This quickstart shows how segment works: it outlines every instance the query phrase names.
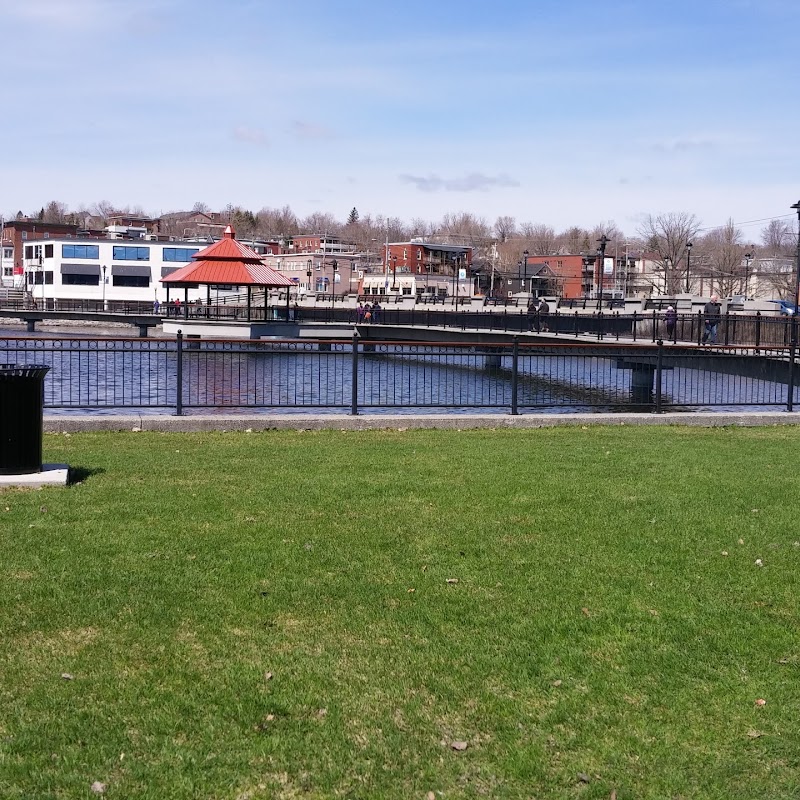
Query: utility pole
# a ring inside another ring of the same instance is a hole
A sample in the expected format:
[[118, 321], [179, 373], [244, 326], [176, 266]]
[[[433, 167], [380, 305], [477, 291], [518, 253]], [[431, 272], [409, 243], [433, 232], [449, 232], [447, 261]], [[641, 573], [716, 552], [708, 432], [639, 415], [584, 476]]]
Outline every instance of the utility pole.
[[597, 240], [600, 245], [598, 250], [599, 260], [598, 295], [598, 302], [597, 306], [598, 310], [602, 309], [603, 286], [604, 266], [605, 254], [606, 246], [610, 240], [604, 234]]

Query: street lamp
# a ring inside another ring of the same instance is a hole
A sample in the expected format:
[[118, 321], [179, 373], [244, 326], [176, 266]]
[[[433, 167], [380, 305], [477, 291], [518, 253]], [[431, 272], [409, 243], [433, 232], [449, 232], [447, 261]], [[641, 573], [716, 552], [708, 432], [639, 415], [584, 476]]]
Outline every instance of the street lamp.
[[610, 240], [603, 234], [597, 241], [600, 245], [598, 252], [599, 257], [598, 302], [598, 310], [602, 310], [603, 285], [604, 265], [606, 245]]
[[331, 307], [333, 312], [334, 307], [335, 297], [335, 288], [336, 278], [338, 267], [338, 263], [336, 259], [333, 259], [332, 264], [332, 274], [331, 297]]
[[392, 262], [392, 292], [396, 291], [396, 276], [397, 256], [393, 254], [391, 258]]
[[524, 274], [521, 290], [525, 291], [526, 286], [527, 282], [527, 267], [529, 252], [526, 248], [523, 252], [523, 276]]
[[106, 276], [107, 266], [103, 264], [102, 269], [102, 302], [103, 310], [106, 311]]
[[745, 266], [744, 295], [746, 300], [748, 295], [749, 275], [750, 266], [753, 260], [753, 254], [749, 251], [744, 254]]
[[313, 263], [311, 259], [307, 259], [307, 290], [311, 292], [311, 287], [312, 269]]
[[797, 346], [797, 326], [798, 304], [798, 297], [800, 297], [800, 201], [790, 207], [797, 212], [798, 220], [798, 236], [796, 262], [795, 287], [793, 300], [794, 306], [794, 324], [792, 328], [792, 343]]
[[686, 274], [685, 289], [686, 293], [690, 293], [690, 264], [691, 250], [693, 246], [692, 242], [688, 242], [686, 245], [687, 251], [687, 263]]

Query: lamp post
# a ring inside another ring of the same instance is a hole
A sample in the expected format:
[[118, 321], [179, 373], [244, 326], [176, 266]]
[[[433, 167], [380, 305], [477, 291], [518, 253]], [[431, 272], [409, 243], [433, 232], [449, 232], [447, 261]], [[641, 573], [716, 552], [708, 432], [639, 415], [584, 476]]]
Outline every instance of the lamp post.
[[102, 303], [103, 311], [107, 310], [106, 309], [106, 276], [107, 266], [103, 264], [102, 269]]
[[522, 290], [525, 291], [527, 283], [527, 267], [529, 252], [526, 248], [523, 252], [523, 273]]
[[606, 245], [610, 240], [603, 234], [597, 241], [600, 246], [598, 250], [599, 262], [598, 295], [598, 310], [602, 310], [603, 287], [604, 265]]
[[686, 274], [685, 289], [686, 293], [690, 293], [690, 264], [691, 250], [693, 246], [693, 242], [689, 242], [686, 244], [687, 254], [687, 263]]
[[393, 254], [391, 258], [392, 262], [392, 291], [395, 292], [397, 287], [396, 286], [396, 276], [397, 256]]
[[336, 259], [333, 259], [332, 264], [332, 274], [331, 297], [331, 308], [333, 313], [334, 308], [335, 298], [335, 288], [336, 278], [338, 267], [338, 263]]
[[307, 290], [311, 292], [311, 287], [312, 269], [313, 263], [311, 259], [307, 259]]
[[745, 270], [744, 289], [743, 293], [746, 301], [748, 295], [748, 291], [750, 270], [750, 266], [753, 260], [753, 254], [749, 251], [744, 254], [745, 266]]
[[797, 212], [798, 220], [798, 236], [796, 260], [795, 286], [793, 299], [794, 307], [793, 319], [794, 323], [792, 327], [792, 342], [796, 347], [797, 343], [797, 326], [798, 304], [798, 298], [800, 295], [800, 201], [790, 207]]

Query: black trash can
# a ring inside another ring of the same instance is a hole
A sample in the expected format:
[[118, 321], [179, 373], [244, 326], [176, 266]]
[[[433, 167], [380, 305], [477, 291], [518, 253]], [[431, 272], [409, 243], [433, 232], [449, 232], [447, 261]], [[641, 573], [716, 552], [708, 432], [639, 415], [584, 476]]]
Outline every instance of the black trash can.
[[49, 367], [44, 365], [24, 364], [0, 364], [0, 474], [9, 475], [40, 472], [42, 468], [42, 446], [44, 379]]

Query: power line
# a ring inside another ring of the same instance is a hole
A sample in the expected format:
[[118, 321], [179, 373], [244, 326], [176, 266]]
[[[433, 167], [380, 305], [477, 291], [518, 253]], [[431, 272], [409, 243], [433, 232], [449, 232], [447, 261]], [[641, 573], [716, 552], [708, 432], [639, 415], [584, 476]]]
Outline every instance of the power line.
[[[741, 222], [733, 222], [734, 226], [738, 227], [742, 227], [750, 225], [755, 225], [760, 223], [789, 218], [794, 218], [794, 214], [787, 214], [783, 215]], [[726, 224], [711, 227], [699, 228], [698, 232], [712, 231], [721, 229], [727, 226], [727, 222]]]

